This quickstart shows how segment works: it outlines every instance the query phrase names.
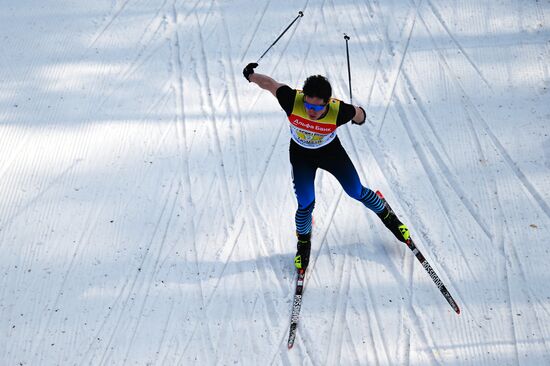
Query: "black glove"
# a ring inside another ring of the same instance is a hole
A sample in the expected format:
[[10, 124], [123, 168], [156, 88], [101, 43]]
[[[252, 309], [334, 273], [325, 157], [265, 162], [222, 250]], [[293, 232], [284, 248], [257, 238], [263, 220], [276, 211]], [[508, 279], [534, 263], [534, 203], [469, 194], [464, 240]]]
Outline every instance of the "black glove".
[[254, 74], [254, 68], [255, 68], [259, 65], [256, 63], [249, 63], [243, 70], [243, 74], [246, 79], [250, 82], [250, 78], [249, 80], [250, 75]]

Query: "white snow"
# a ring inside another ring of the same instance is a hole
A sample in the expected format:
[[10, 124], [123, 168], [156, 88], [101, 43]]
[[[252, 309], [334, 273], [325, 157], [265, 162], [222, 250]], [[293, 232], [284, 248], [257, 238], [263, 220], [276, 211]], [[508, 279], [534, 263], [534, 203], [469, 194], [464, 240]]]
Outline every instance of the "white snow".
[[[0, 365], [193, 365], [550, 365], [550, 102], [550, 1], [524, 1], [290, 1], [40, 1], [2, 2], [0, 20], [0, 272]], [[461, 306], [462, 314], [455, 314], [411, 252], [388, 232], [374, 214], [344, 194], [333, 176], [318, 172], [313, 249], [296, 343], [290, 352], [286, 346], [294, 286], [294, 197], [288, 159], [289, 132], [285, 116], [272, 95], [245, 81], [241, 71], [247, 63], [256, 61], [301, 9], [305, 14], [262, 59], [257, 71], [297, 88], [308, 75], [320, 73], [330, 78], [336, 97], [349, 101], [344, 32], [350, 36], [353, 102], [366, 108], [369, 120], [364, 126], [346, 125], [338, 133], [366, 185], [381, 190], [410, 230], [419, 247]]]

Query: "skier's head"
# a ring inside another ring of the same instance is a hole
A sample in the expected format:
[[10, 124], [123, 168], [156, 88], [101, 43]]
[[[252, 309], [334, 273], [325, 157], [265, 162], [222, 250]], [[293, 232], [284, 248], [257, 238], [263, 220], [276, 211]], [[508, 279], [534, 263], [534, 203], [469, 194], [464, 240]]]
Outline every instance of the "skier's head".
[[315, 97], [319, 98], [323, 100], [325, 104], [328, 102], [332, 94], [332, 89], [330, 83], [327, 78], [321, 75], [314, 75], [308, 77], [305, 81], [303, 87], [303, 92], [305, 96], [311, 97]]
[[304, 101], [304, 106], [308, 117], [312, 120], [316, 120], [322, 117], [325, 113], [327, 107], [326, 106], [330, 99], [332, 91], [330, 83], [324, 76], [318, 75], [314, 75], [307, 78], [303, 85]]

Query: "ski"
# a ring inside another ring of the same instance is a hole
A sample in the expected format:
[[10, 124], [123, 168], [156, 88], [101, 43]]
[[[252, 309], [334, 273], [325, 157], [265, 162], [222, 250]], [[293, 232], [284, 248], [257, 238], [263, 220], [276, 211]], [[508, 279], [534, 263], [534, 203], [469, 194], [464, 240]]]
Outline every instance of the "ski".
[[293, 347], [296, 336], [299, 317], [302, 301], [302, 295], [304, 286], [305, 270], [300, 268], [297, 273], [296, 285], [295, 290], [292, 308], [290, 327], [289, 336], [287, 345], [289, 350]]
[[[438, 288], [449, 304], [457, 314], [460, 314], [460, 309], [456, 302], [439, 277], [433, 269], [429, 263], [410, 237], [405, 243], [415, 256], [429, 275], [432, 280]], [[391, 208], [381, 193], [382, 192], [377, 191], [376, 193], [384, 202], [391, 209]]]
[[460, 314], [460, 309], [456, 302], [443, 283], [431, 266], [420, 251], [416, 246], [413, 241], [409, 238], [406, 243], [406, 244], [413, 253], [424, 268], [428, 273], [430, 277], [438, 288], [449, 304], [457, 314]]

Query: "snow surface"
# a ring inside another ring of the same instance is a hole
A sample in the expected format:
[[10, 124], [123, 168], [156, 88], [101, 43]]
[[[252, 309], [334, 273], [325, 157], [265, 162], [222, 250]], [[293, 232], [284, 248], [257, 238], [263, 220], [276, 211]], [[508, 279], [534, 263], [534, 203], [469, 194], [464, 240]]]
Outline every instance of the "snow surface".
[[[407, 0], [331, 1], [70, 1], [34, 0], [14, 2], [3, 0], [0, 18], [0, 247], [1, 251], [0, 356], [1, 365], [194, 365], [550, 365], [550, 242], [550, 51], [550, 1]], [[273, 96], [244, 80], [240, 71], [249, 62], [256, 61], [301, 9], [306, 14], [261, 61], [258, 70], [297, 88], [308, 75], [319, 73], [330, 77], [336, 97], [349, 100], [344, 32], [349, 35], [354, 103], [365, 107], [369, 120], [364, 126], [345, 125], [338, 133], [366, 185], [381, 190], [403, 221], [409, 224], [416, 242], [463, 309], [456, 315], [409, 250], [392, 237], [374, 214], [346, 195], [332, 176], [319, 171], [312, 257], [295, 348], [289, 351], [286, 346], [293, 291], [294, 222], [295, 203], [288, 159], [289, 132], [284, 115]]]

